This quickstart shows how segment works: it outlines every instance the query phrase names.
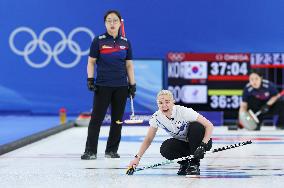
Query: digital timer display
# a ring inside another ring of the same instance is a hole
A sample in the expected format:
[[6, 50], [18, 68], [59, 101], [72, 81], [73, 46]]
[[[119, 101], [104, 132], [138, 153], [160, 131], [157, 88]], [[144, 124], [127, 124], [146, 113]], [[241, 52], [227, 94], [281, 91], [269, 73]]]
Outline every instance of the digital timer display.
[[211, 63], [210, 64], [210, 75], [234, 75], [232, 76], [241, 75], [247, 75], [248, 73], [248, 64], [245, 62], [233, 62], [229, 63], [225, 62], [213, 62]]
[[208, 93], [210, 100], [209, 102], [212, 109], [238, 109], [241, 101], [242, 90], [226, 90], [218, 89], [214, 90], [212, 89], [208, 91]]
[[210, 104], [211, 108], [215, 109], [219, 108], [224, 109], [235, 109], [239, 108], [241, 97], [239, 96], [210, 96], [210, 100], [211, 100]]

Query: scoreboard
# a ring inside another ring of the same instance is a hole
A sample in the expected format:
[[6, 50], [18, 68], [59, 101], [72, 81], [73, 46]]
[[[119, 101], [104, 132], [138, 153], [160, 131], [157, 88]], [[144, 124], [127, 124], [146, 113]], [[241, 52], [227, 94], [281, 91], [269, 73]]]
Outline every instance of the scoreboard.
[[238, 109], [240, 105], [243, 88], [244, 88], [248, 81], [248, 75], [250, 67], [250, 54], [246, 53], [168, 53], [167, 57], [168, 65], [168, 89], [173, 92], [176, 103], [182, 105], [190, 107], [197, 111], [223, 111], [225, 120], [226, 119], [236, 118]]
[[173, 92], [176, 103], [182, 105], [190, 107], [198, 111], [222, 111], [225, 119], [237, 119], [238, 111], [240, 105], [243, 89], [248, 82], [248, 75], [251, 68], [264, 68], [264, 78], [269, 80], [275, 83], [279, 91], [284, 88], [284, 53], [171, 53], [173, 52], [167, 54], [168, 70], [168, 89]]

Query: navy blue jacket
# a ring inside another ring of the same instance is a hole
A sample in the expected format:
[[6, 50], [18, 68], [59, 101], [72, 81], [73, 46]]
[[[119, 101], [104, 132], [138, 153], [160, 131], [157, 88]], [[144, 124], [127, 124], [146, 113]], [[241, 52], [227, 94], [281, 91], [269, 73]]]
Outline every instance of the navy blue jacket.
[[123, 37], [119, 35], [115, 38], [106, 33], [99, 36], [95, 37], [91, 45], [90, 50], [89, 56], [98, 60], [96, 61], [97, 67], [96, 85], [115, 87], [124, 86], [128, 85], [127, 73], [126, 68], [126, 60], [132, 60], [132, 52], [131, 45], [128, 39]]
[[276, 86], [271, 82], [267, 80], [263, 79], [260, 88], [256, 89], [254, 89], [250, 84], [250, 83], [247, 84], [244, 89], [242, 99], [244, 102], [248, 102], [248, 98], [251, 97], [253, 97], [257, 99], [264, 104], [273, 96], [275, 96], [278, 92]]

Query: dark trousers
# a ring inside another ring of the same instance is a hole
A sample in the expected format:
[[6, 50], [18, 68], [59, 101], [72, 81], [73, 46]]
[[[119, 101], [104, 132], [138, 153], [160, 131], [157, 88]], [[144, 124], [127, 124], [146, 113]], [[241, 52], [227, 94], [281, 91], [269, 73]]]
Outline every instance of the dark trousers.
[[[187, 136], [188, 142], [183, 141], [173, 138], [168, 139], [163, 142], [160, 148], [160, 152], [162, 156], [169, 160], [171, 160], [191, 155], [193, 155], [195, 151], [200, 145], [204, 137], [205, 131], [205, 130], [204, 126], [197, 122], [191, 122], [189, 126]], [[197, 159], [190, 160], [194, 163], [199, 165], [199, 160]], [[212, 146], [212, 142], [211, 138], [209, 142], [210, 147], [207, 149], [210, 150]], [[185, 162], [184, 160], [183, 162], [179, 162], [181, 163]]]
[[[284, 127], [284, 101], [283, 99], [279, 99], [273, 104], [268, 112], [269, 113], [261, 114], [258, 117], [258, 118], [260, 122], [258, 125], [259, 127], [261, 124], [261, 123], [265, 117], [274, 115], [278, 115], [277, 126], [280, 127]], [[248, 109], [250, 109], [254, 112], [256, 112], [260, 110], [261, 106], [265, 104], [265, 103], [259, 100], [254, 97], [249, 97], [247, 103], [248, 101]]]
[[119, 145], [121, 137], [121, 133], [122, 125], [121, 123], [124, 112], [128, 94], [128, 86], [116, 87], [112, 87], [98, 86], [98, 90], [94, 96], [94, 101], [92, 114], [88, 129], [88, 134], [86, 144], [85, 151], [91, 151], [97, 153], [98, 140], [100, 131], [101, 125], [104, 119], [109, 105], [111, 105], [111, 124], [106, 148], [105, 152], [117, 152]]

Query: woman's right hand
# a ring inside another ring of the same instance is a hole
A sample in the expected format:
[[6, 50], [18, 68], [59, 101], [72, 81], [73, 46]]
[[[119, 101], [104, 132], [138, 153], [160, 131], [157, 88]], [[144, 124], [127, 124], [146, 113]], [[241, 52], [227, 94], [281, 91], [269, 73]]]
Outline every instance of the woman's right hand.
[[140, 161], [140, 159], [139, 158], [135, 158], [129, 163], [128, 167], [131, 167], [136, 168], [138, 165]]

